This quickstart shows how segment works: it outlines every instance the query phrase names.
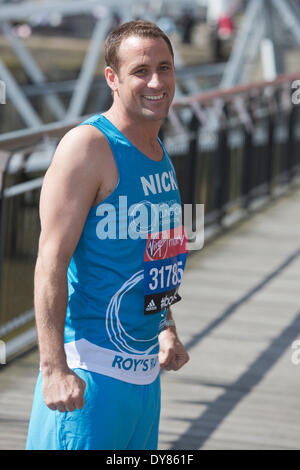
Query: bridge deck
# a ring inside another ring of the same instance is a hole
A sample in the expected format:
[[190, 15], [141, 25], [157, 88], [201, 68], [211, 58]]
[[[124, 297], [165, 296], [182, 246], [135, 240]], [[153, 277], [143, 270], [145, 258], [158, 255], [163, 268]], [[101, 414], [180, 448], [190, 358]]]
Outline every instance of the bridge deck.
[[[299, 301], [300, 253], [299, 188], [290, 193], [224, 235], [213, 240], [200, 252], [195, 252], [189, 258], [181, 292], [183, 300], [173, 308], [181, 339], [187, 347], [192, 359], [181, 371], [162, 373], [162, 410], [159, 449], [299, 449], [300, 415], [300, 391], [299, 366], [292, 364], [292, 342], [300, 337], [300, 308]], [[38, 351], [33, 351], [0, 370], [0, 449], [20, 449], [24, 448], [34, 386], [38, 365]]]

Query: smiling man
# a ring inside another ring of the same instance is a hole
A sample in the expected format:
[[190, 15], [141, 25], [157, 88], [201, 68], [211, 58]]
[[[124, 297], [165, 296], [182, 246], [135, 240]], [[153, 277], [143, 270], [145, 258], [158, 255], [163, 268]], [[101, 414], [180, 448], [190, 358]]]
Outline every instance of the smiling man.
[[[141, 219], [134, 216], [144, 208], [180, 206], [180, 199], [175, 172], [171, 160], [158, 136], [162, 121], [166, 117], [174, 95], [175, 81], [172, 45], [166, 35], [153, 23], [140, 20], [126, 23], [110, 33], [105, 44], [106, 63], [105, 76], [113, 95], [113, 104], [107, 112], [94, 116], [66, 134], [59, 144], [45, 177], [40, 202], [41, 232], [35, 274], [35, 308], [41, 370], [37, 381], [27, 439], [27, 449], [96, 450], [157, 449], [160, 411], [160, 369], [178, 370], [188, 361], [189, 357], [178, 337], [170, 306], [181, 298], [178, 293], [187, 253], [184, 232], [177, 238], [174, 231], [181, 228], [181, 217], [167, 216], [169, 227], [165, 229], [165, 217], [159, 218], [155, 231], [148, 224], [143, 231]], [[102, 231], [98, 228], [104, 220], [107, 226], [117, 221], [116, 231]], [[126, 230], [133, 225], [140, 230]], [[126, 207], [136, 208], [131, 213]]]

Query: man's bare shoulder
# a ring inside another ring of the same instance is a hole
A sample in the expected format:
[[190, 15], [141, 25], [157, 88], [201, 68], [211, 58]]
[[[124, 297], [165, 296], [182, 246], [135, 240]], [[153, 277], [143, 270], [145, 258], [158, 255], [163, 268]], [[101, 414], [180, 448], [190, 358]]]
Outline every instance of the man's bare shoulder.
[[93, 126], [89, 125], [82, 125], [72, 129], [65, 134], [59, 143], [56, 150], [53, 161], [56, 165], [58, 163], [63, 165], [65, 163], [77, 166], [82, 164], [92, 166], [96, 165], [98, 167], [101, 162], [105, 162], [108, 158], [111, 158], [112, 154], [109, 144], [105, 136], [97, 129]]
[[[93, 126], [89, 125], [83, 125], [72, 129], [66, 133], [58, 145], [50, 165], [46, 173], [44, 182], [51, 191], [57, 192], [57, 187], [58, 183], [62, 184], [66, 188], [81, 187], [81, 197], [83, 188], [87, 193], [87, 199], [91, 205], [99, 204], [115, 187], [118, 179], [118, 174], [116, 165], [112, 151], [106, 137], [97, 129]], [[69, 193], [69, 197], [76, 199], [76, 194], [71, 196]]]

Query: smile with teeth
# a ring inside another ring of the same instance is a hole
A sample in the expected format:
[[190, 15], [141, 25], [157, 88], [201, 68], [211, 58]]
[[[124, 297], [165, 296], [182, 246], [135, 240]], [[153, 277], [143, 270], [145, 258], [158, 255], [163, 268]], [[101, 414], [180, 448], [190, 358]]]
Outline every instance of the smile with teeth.
[[144, 95], [143, 97], [148, 100], [155, 101], [161, 100], [164, 96], [164, 94], [160, 94], [162, 95]]

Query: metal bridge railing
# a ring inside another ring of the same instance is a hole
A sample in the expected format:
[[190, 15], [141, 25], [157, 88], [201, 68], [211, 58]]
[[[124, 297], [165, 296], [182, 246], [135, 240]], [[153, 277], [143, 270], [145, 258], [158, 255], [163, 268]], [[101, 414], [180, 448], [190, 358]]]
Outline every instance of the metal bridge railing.
[[[169, 115], [162, 128], [162, 135], [166, 146], [172, 157], [178, 178], [183, 204], [205, 204], [205, 229], [225, 226], [238, 217], [247, 215], [262, 200], [268, 200], [281, 191], [297, 183], [300, 172], [300, 104], [293, 103], [293, 82], [300, 77], [300, 73], [281, 77], [272, 82], [262, 82], [183, 98], [173, 103]], [[70, 123], [45, 125], [38, 131], [24, 130], [0, 136], [0, 339], [6, 343], [7, 358], [12, 357], [36, 341], [33, 306], [33, 276], [40, 230], [39, 219], [39, 196], [44, 174], [48, 167], [58, 141], [65, 133], [80, 121], [74, 121]]]
[[287, 185], [292, 184], [299, 172], [300, 160], [299, 148], [300, 142], [300, 106], [293, 97], [297, 94], [292, 86], [300, 75], [299, 73], [280, 77], [272, 82], [262, 82], [246, 85], [242, 85], [226, 90], [221, 90], [184, 98], [174, 103], [166, 127], [172, 122], [172, 129], [165, 136], [169, 150], [179, 170], [178, 174], [184, 203], [201, 203], [205, 205], [205, 223], [208, 225], [216, 222], [220, 224], [226, 223], [226, 217], [256, 205], [258, 199], [271, 197]]

